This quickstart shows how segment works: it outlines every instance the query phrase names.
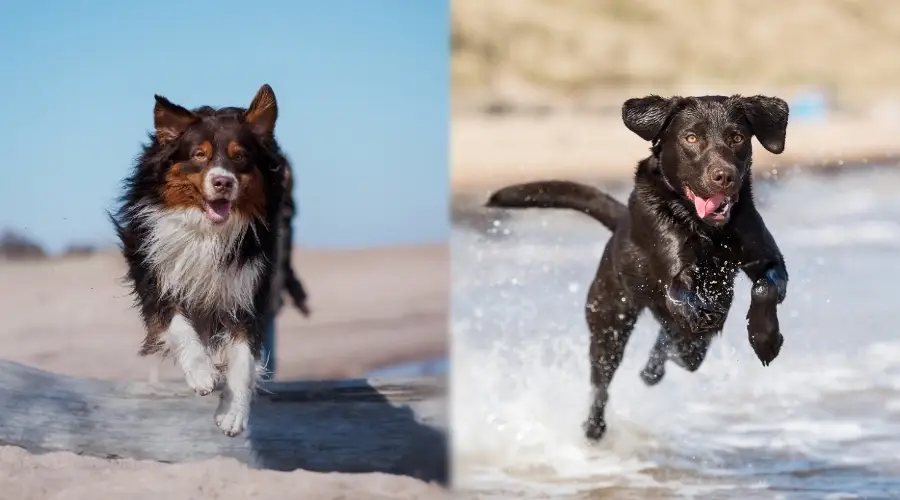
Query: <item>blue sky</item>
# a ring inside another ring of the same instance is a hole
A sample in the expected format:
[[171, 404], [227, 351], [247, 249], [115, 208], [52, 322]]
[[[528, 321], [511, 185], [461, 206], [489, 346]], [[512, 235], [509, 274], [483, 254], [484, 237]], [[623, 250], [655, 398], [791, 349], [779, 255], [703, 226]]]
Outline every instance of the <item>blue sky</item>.
[[55, 251], [72, 242], [113, 243], [113, 234], [105, 215], [119, 194], [119, 186], [152, 125], [153, 93], [158, 93], [185, 107], [247, 105], [262, 82], [273, 86], [281, 108], [275, 134], [295, 165], [300, 216], [295, 222], [295, 239], [305, 246], [339, 248], [445, 241], [449, 235], [448, 184], [449, 84], [448, 69], [449, 9], [447, 0], [378, 0], [212, 1], [105, 2], [84, 0], [7, 2], [0, 6], [0, 95], [4, 98], [0, 115], [0, 227], [18, 228]]

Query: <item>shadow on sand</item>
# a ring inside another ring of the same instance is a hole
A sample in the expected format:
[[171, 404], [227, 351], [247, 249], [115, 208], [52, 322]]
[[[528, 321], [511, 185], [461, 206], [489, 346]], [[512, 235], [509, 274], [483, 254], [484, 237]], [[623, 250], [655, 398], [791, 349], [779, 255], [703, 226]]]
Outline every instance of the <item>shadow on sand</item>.
[[449, 479], [446, 398], [446, 383], [443, 377], [382, 381], [279, 382], [267, 384], [252, 408], [249, 431], [233, 438], [225, 437], [212, 422], [218, 398], [195, 396], [181, 383], [108, 382], [63, 376], [0, 359], [0, 445], [16, 445], [34, 453], [65, 451], [108, 459], [129, 458], [175, 463], [230, 456], [251, 467], [284, 471], [299, 469], [322, 472], [379, 472], [409, 476], [446, 485]]

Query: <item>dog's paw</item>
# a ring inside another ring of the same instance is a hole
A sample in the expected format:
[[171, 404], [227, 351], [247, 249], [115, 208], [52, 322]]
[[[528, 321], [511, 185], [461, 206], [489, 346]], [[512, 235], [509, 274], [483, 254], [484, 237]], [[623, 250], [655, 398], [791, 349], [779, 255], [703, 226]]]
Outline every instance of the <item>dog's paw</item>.
[[752, 310], [748, 317], [748, 334], [750, 343], [759, 360], [762, 362], [763, 366], [768, 366], [778, 355], [783, 344], [783, 337], [779, 330], [777, 318], [774, 313], [767, 314], [763, 313], [755, 314]]
[[764, 366], [768, 366], [779, 354], [783, 343], [783, 336], [779, 333], [760, 335], [750, 332], [750, 342], [758, 358]]
[[211, 393], [214, 389], [217, 381], [218, 371], [210, 357], [204, 353], [184, 362], [183, 367], [187, 384], [196, 393], [201, 396], [205, 396]]
[[245, 430], [247, 423], [247, 415], [244, 413], [236, 409], [232, 409], [216, 416], [216, 424], [227, 437], [235, 437], [241, 434]]
[[604, 435], [606, 431], [606, 424], [604, 414], [604, 410], [600, 407], [595, 405], [591, 407], [588, 418], [583, 425], [583, 429], [586, 439], [593, 442], [599, 441]]
[[655, 386], [664, 378], [665, 372], [664, 365], [652, 365], [648, 364], [640, 373], [640, 377], [647, 386]]
[[598, 419], [591, 417], [583, 424], [583, 428], [586, 439], [592, 442], [597, 442], [603, 437], [606, 431], [606, 425], [605, 421], [602, 417]]
[[214, 417], [215, 423], [226, 436], [233, 437], [240, 435], [245, 429], [247, 425], [249, 416], [249, 409], [242, 405], [236, 404], [233, 398], [227, 393], [223, 393]]

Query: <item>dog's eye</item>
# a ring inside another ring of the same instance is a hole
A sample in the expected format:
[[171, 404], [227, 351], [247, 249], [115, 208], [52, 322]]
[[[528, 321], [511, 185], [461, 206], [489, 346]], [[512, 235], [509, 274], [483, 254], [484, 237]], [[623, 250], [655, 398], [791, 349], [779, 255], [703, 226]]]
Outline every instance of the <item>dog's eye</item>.
[[198, 150], [193, 153], [193, 158], [196, 160], [201, 161], [205, 161], [207, 158], [207, 154], [204, 150], [200, 149], [202, 150]]
[[244, 155], [240, 153], [237, 153], [232, 156], [232, 160], [236, 162], [242, 162], [244, 159]]
[[738, 144], [744, 141], [744, 136], [740, 134], [736, 134], [732, 136], [732, 141], [734, 144]]
[[694, 134], [690, 134], [685, 137], [685, 141], [692, 144], [697, 142], [698, 140], [697, 136]]

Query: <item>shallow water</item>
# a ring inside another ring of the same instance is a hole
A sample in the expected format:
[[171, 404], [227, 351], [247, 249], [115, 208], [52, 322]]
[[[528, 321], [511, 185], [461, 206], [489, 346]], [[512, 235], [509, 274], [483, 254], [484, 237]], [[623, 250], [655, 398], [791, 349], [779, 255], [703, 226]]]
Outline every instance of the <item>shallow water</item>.
[[458, 226], [452, 237], [453, 307], [452, 417], [455, 482], [461, 490], [480, 498], [900, 498], [900, 332], [895, 318], [900, 307], [895, 285], [900, 279], [900, 171], [855, 171], [836, 177], [794, 177], [776, 185], [756, 185], [758, 205], [786, 257], [791, 277], [787, 299], [778, 310], [785, 342], [779, 357], [768, 367], [761, 366], [747, 342], [744, 315], [749, 302], [749, 280], [738, 277], [732, 315], [701, 368], [692, 375], [669, 363], [666, 377], [657, 387], [647, 388], [638, 378], [658, 329], [649, 314], [641, 317], [611, 388], [607, 436], [597, 445], [588, 445], [580, 433], [589, 400], [587, 332], [583, 314], [585, 295], [610, 232], [588, 217], [569, 211], [533, 210], [516, 212], [484, 233]]

